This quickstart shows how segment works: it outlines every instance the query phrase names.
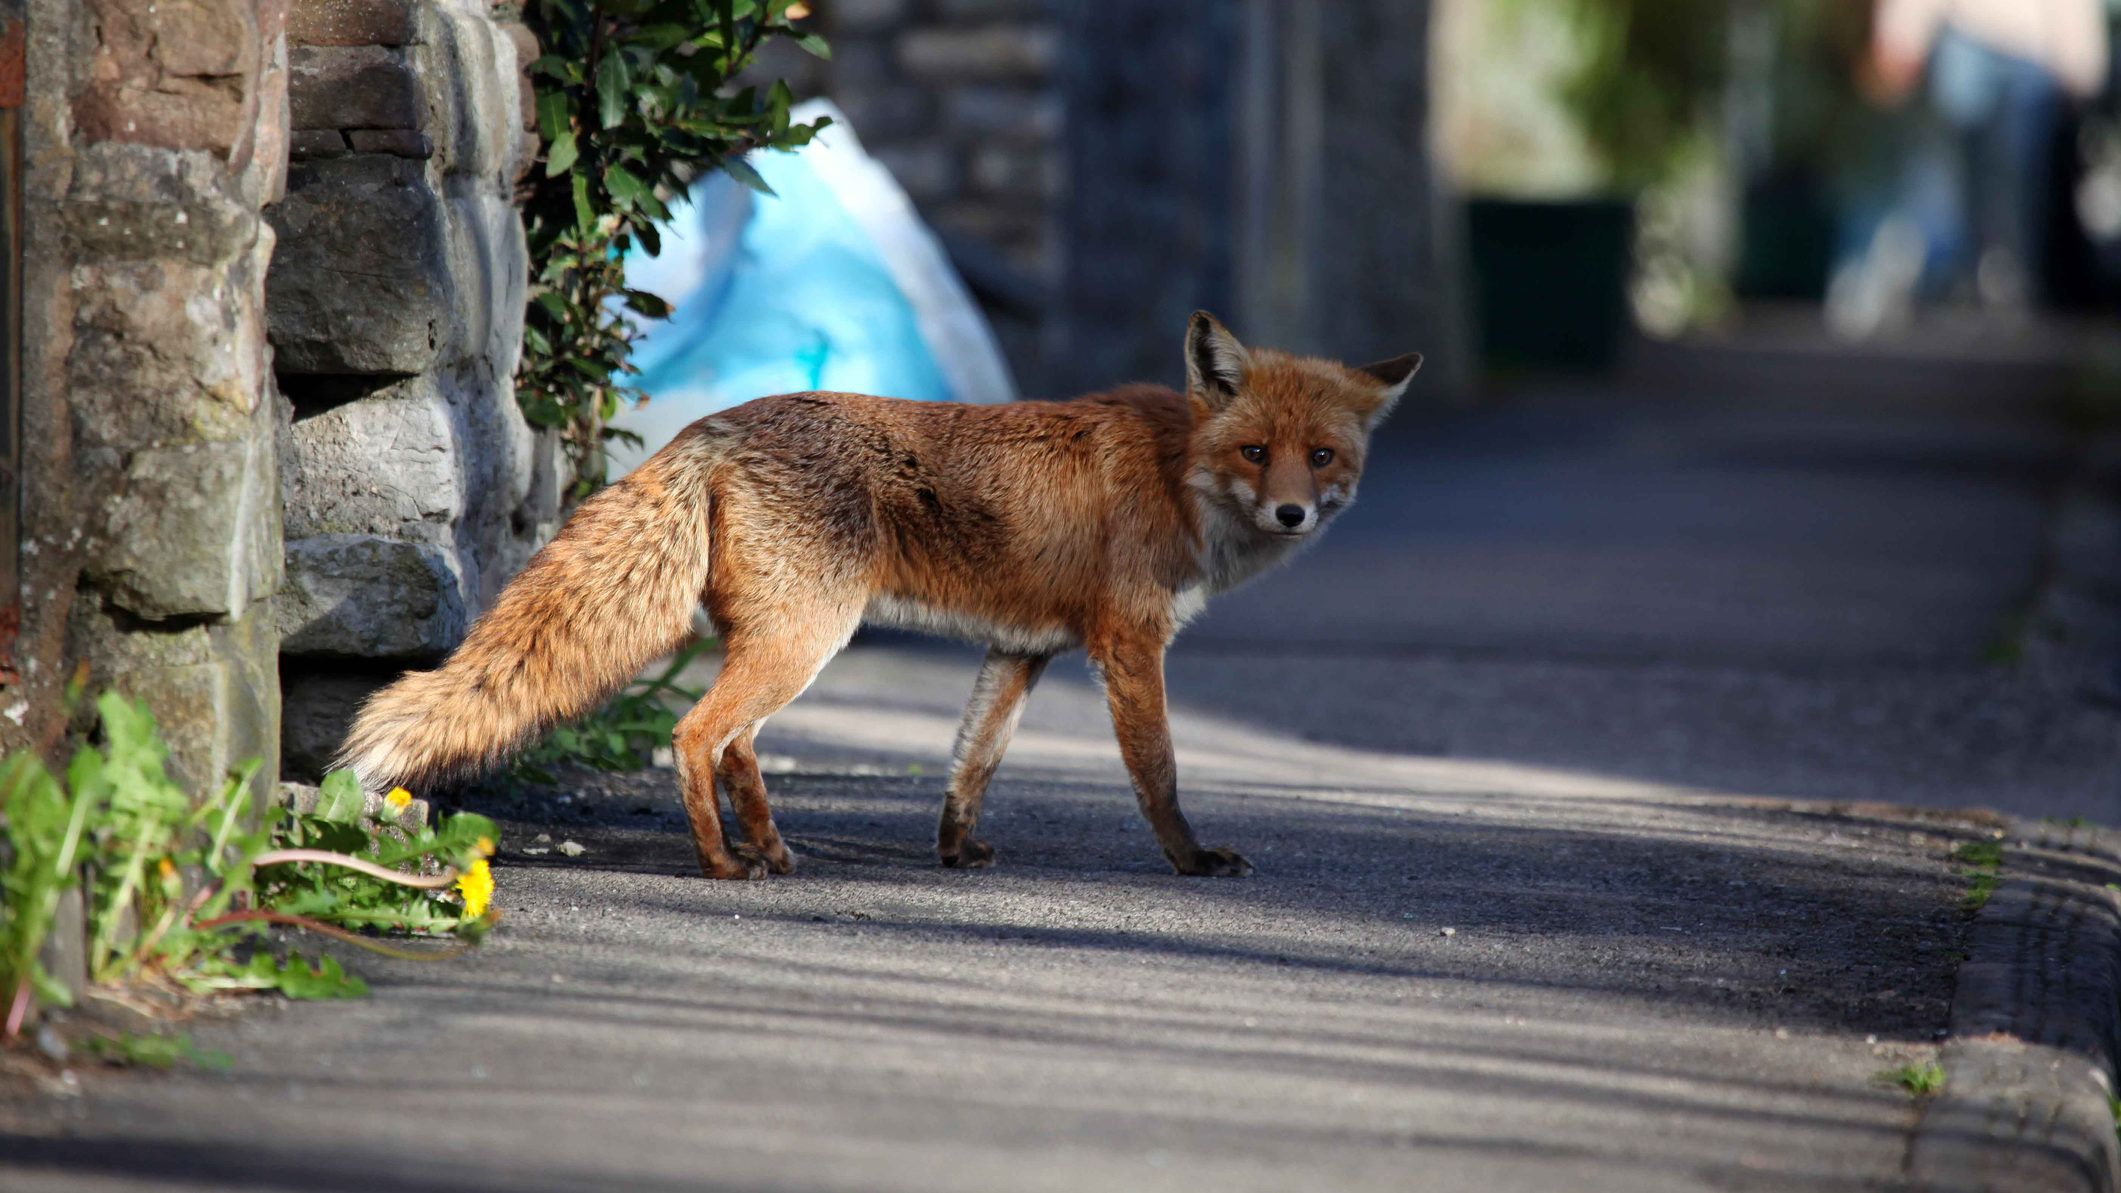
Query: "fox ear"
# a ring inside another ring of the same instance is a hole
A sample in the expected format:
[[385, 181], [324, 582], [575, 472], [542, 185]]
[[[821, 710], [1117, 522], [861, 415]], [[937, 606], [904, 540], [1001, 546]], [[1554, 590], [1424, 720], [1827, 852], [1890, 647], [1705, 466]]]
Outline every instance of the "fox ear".
[[1186, 339], [1187, 380], [1189, 392], [1200, 397], [1215, 409], [1226, 405], [1240, 389], [1250, 365], [1248, 354], [1242, 343], [1206, 311], [1195, 311], [1190, 319]]
[[1373, 426], [1385, 418], [1403, 395], [1424, 359], [1420, 353], [1411, 353], [1362, 366], [1356, 371], [1379, 383], [1384, 387], [1377, 404], [1367, 416], [1367, 421]]

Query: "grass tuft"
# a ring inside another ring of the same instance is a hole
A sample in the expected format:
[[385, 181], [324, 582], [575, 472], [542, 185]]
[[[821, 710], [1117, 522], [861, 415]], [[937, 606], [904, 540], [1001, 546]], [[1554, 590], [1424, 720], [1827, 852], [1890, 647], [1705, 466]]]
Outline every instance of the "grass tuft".
[[1914, 1097], [1929, 1097], [1940, 1093], [1946, 1085], [1946, 1075], [1941, 1065], [1936, 1060], [1917, 1063], [1912, 1063], [1882, 1072], [1879, 1079], [1898, 1086]]
[[1951, 852], [1953, 860], [1971, 868], [1967, 874], [1968, 886], [1961, 899], [1961, 909], [1970, 914], [1979, 912], [1991, 898], [1999, 883], [2003, 852], [2002, 842], [1991, 839], [1964, 841]]

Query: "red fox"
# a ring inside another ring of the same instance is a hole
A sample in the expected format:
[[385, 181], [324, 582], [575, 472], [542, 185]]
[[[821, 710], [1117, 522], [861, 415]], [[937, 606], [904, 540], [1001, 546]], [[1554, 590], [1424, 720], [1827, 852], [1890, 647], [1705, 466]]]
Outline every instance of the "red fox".
[[[752, 743], [763, 722], [801, 693], [864, 621], [962, 636], [989, 648], [956, 741], [937, 839], [943, 865], [984, 868], [995, 853], [974, 835], [984, 794], [1040, 673], [1058, 651], [1084, 647], [1103, 686], [1138, 802], [1171, 865], [1185, 875], [1244, 875], [1251, 866], [1232, 849], [1203, 847], [1179, 807], [1163, 677], [1165, 646], [1207, 598], [1285, 559], [1353, 501], [1371, 433], [1404, 392], [1422, 360], [1414, 353], [1358, 368], [1245, 346], [1209, 314], [1193, 314], [1184, 340], [1188, 393], [1142, 384], [1076, 399], [979, 406], [818, 392], [763, 398], [696, 421], [624, 479], [589, 498], [503, 592], [440, 669], [404, 676], [366, 701], [340, 754], [368, 786], [415, 785], [492, 762], [548, 727], [591, 709], [685, 637], [702, 603], [726, 648], [713, 688], [677, 723], [673, 743], [678, 782], [704, 874], [729, 879], [788, 873], [795, 864], [774, 823]], [[726, 843], [715, 785], [726, 791], [747, 844]]]

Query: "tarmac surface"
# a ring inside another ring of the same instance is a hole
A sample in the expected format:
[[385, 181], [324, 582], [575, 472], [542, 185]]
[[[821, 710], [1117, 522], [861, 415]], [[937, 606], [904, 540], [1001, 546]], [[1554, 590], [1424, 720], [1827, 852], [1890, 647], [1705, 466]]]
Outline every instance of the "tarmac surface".
[[1921, 1104], [1882, 1073], [1937, 1057], [1969, 924], [1954, 846], [1994, 831], [1977, 809], [2121, 820], [2121, 741], [2115, 709], [1999, 662], [2043, 570], [2045, 528], [2071, 443], [2034, 402], [1800, 389], [1712, 398], [1556, 393], [1407, 425], [1377, 454], [1360, 502], [1308, 557], [1215, 605], [1172, 654], [1169, 677], [1185, 807], [1208, 844], [1238, 847], [1258, 868], [1245, 880], [1170, 875], [1129, 797], [1097, 692], [1077, 664], [1055, 665], [989, 795], [982, 833], [999, 851], [993, 871], [941, 870], [931, 845], [951, 736], [978, 652], [884, 636], [859, 642], [760, 737], [779, 824], [802, 862], [796, 875], [743, 885], [698, 880], [668, 771], [571, 778], [563, 794], [492, 788], [472, 803], [505, 822], [497, 875], [504, 923], [476, 954], [445, 965], [360, 961], [377, 992], [359, 1003], [273, 1005], [192, 1027], [199, 1043], [232, 1054], [228, 1071], [139, 1075], [82, 1070], [76, 1096], [0, 1103], [0, 1188], [31, 1189], [1289, 1189], [1885, 1189], [1904, 1187]]

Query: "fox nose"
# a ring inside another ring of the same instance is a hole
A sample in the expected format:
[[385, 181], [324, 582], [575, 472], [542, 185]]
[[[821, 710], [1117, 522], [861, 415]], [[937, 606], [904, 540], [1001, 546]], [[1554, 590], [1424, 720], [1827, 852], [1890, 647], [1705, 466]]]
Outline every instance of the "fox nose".
[[1307, 512], [1302, 506], [1295, 504], [1281, 504], [1276, 511], [1276, 516], [1279, 522], [1286, 527], [1294, 528], [1302, 524], [1306, 520]]

